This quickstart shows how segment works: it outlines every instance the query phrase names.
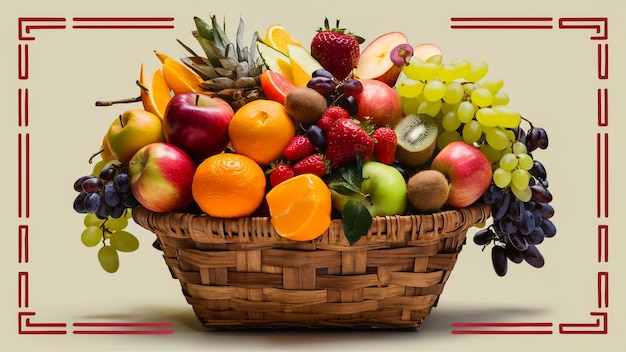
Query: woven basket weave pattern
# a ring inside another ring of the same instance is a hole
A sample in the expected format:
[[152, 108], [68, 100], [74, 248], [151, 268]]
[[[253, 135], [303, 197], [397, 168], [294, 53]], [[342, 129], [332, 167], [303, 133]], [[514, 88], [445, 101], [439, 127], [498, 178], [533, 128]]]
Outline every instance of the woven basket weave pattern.
[[487, 219], [490, 209], [481, 203], [466, 208], [423, 215], [375, 217], [370, 231], [351, 247], [346, 240], [340, 220], [334, 220], [327, 232], [313, 241], [299, 242], [286, 239], [276, 233], [267, 218], [215, 219], [205, 215], [153, 213], [140, 206], [133, 210], [133, 217], [138, 224], [156, 234], [166, 262], [173, 277], [179, 280], [184, 295], [202, 324], [207, 327], [233, 328], [238, 327], [342, 327], [417, 328], [436, 304], [464, 243], [468, 228]]

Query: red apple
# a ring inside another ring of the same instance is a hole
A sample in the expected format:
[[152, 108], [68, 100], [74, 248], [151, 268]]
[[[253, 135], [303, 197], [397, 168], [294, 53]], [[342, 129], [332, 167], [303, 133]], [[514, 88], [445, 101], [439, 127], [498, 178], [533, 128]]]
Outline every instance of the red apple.
[[390, 32], [379, 36], [367, 45], [362, 52], [354, 72], [355, 77], [362, 79], [375, 79], [383, 82], [390, 86], [394, 85], [401, 71], [401, 67], [394, 65], [390, 58], [390, 54], [393, 48], [400, 44], [404, 44], [408, 43], [407, 37], [402, 32]]
[[461, 141], [457, 141], [449, 144], [440, 151], [433, 160], [431, 168], [439, 171], [443, 173], [449, 181], [450, 187], [449, 197], [447, 202], [451, 207], [461, 208], [469, 206], [481, 197], [484, 192], [489, 188], [492, 180], [492, 168], [490, 163], [480, 150], [471, 145]]
[[150, 144], [140, 149], [130, 161], [128, 169], [132, 193], [142, 206], [154, 212], [174, 212], [181, 211], [193, 202], [191, 187], [196, 167], [194, 161], [183, 150], [169, 143], [160, 142]]
[[363, 87], [362, 92], [354, 96], [358, 106], [358, 111], [355, 117], [362, 121], [369, 116], [377, 126], [388, 126], [393, 129], [404, 116], [399, 96], [395, 90], [385, 83], [378, 80], [370, 79], [361, 80]]
[[221, 152], [229, 144], [228, 128], [234, 112], [231, 106], [222, 98], [199, 93], [188, 92], [175, 95], [167, 105], [164, 115], [163, 124], [163, 131], [167, 142], [176, 145], [197, 161]]

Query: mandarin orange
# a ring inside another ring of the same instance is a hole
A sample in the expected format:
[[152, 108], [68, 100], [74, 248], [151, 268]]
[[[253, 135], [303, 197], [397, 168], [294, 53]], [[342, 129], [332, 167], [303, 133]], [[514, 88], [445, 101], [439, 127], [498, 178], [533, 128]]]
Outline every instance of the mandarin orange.
[[192, 186], [192, 196], [202, 211], [213, 217], [226, 218], [235, 218], [248, 216], [256, 210], [264, 199], [266, 183], [265, 174], [259, 165], [251, 159], [243, 155], [231, 153], [222, 153], [209, 157], [199, 164], [194, 175]]
[[229, 129], [229, 135], [232, 145], [236, 152], [249, 157], [262, 166], [267, 166], [280, 157], [283, 151], [295, 135], [296, 131], [294, 122], [288, 114], [284, 106], [276, 101], [260, 99], [246, 104], [236, 111], [230, 122]]

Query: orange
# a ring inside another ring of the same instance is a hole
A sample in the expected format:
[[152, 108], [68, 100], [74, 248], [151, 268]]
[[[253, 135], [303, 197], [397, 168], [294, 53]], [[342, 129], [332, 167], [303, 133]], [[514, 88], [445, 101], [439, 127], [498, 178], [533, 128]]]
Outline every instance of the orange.
[[183, 64], [161, 52], [155, 51], [155, 54], [162, 63], [162, 71], [163, 77], [168, 86], [173, 90], [175, 94], [178, 94], [186, 92], [202, 92], [206, 91], [199, 86], [205, 81], [200, 76]]
[[251, 159], [242, 155], [231, 153], [222, 153], [211, 156], [200, 163], [195, 172], [192, 184], [192, 196], [200, 208], [210, 216], [222, 218], [235, 218], [248, 216], [254, 212], [262, 202], [265, 194], [266, 180], [264, 173], [260, 166]]
[[229, 127], [229, 135], [232, 145], [236, 152], [249, 157], [262, 166], [267, 166], [280, 157], [290, 141], [295, 136], [296, 132], [294, 122], [288, 114], [284, 105], [272, 100], [259, 99], [248, 103], [238, 109], [232, 118]]
[[265, 70], [260, 76], [260, 82], [264, 93], [267, 98], [274, 101], [284, 104], [285, 97], [289, 91], [295, 86], [287, 77], [280, 73], [270, 70]]
[[282, 182], [273, 188], [267, 193], [266, 198], [270, 213], [271, 223], [278, 233], [285, 238], [301, 241], [306, 241], [314, 239], [320, 236], [329, 228], [331, 221], [331, 194], [329, 189], [321, 178], [312, 174], [302, 174]]
[[287, 32], [283, 26], [279, 24], [275, 24], [267, 28], [265, 38], [265, 42], [272, 47], [287, 55], [288, 53], [288, 45], [294, 45], [303, 46], [288, 32]]
[[144, 87], [140, 89], [142, 102], [145, 110], [149, 111], [156, 115], [163, 121], [164, 112], [167, 104], [171, 98], [170, 89], [166, 82], [160, 69], [157, 69], [153, 74], [151, 87], [149, 87], [144, 74], [144, 66], [142, 63], [141, 67], [139, 83]]

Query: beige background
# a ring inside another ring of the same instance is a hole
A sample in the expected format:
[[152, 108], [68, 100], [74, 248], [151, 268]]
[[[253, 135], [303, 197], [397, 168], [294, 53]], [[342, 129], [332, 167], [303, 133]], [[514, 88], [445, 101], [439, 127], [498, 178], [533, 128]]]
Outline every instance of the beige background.
[[[2, 159], [0, 215], [3, 236], [0, 299], [0, 349], [16, 351], [103, 351], [296, 350], [393, 351], [624, 351], [622, 332], [626, 326], [624, 298], [624, 224], [621, 198], [625, 195], [622, 157], [625, 108], [620, 99], [624, 96], [625, 20], [619, 1], [428, 1], [416, 0], [291, 2], [287, 1], [112, 1], [104, 2], [3, 0], [0, 45], [2, 114], [0, 133]], [[312, 331], [214, 332], [203, 329], [182, 297], [178, 283], [170, 278], [159, 252], [150, 247], [154, 236], [135, 225], [129, 228], [141, 239], [140, 251], [122, 256], [120, 271], [114, 275], [103, 273], [96, 260], [96, 249], [81, 246], [82, 216], [73, 213], [71, 182], [92, 169], [86, 160], [97, 147], [111, 120], [129, 106], [94, 107], [95, 100], [125, 98], [139, 95], [135, 84], [142, 61], [150, 72], [159, 65], [152, 51], [156, 49], [176, 57], [184, 55], [175, 38], [197, 47], [190, 33], [194, 15], [207, 19], [211, 13], [227, 19], [229, 33], [233, 35], [240, 15], [247, 24], [246, 38], [255, 30], [262, 32], [271, 24], [280, 23], [306, 44], [325, 17], [342, 19], [342, 24], [370, 40], [387, 31], [404, 31], [412, 43], [433, 42], [443, 47], [445, 62], [458, 58], [488, 61], [491, 77], [503, 77], [514, 108], [550, 133], [550, 149], [534, 154], [547, 165], [557, 216], [558, 235], [539, 246], [546, 258], [546, 266], [538, 271], [525, 264], [510, 266], [508, 276], [499, 279], [492, 270], [488, 253], [471, 243], [466, 246], [438, 305], [417, 332], [328, 332]], [[30, 80], [19, 82], [16, 77], [17, 17], [65, 17], [70, 28], [73, 16], [175, 16], [175, 30], [149, 31], [48, 30], [33, 32], [37, 39], [30, 44]], [[450, 30], [450, 16], [527, 16], [558, 17], [609, 17], [610, 79], [599, 82], [596, 72], [596, 42], [589, 39], [592, 30]], [[72, 336], [72, 323], [86, 321], [111, 322], [174, 322], [174, 334], [162, 336]], [[542, 336], [451, 335], [451, 322], [553, 322], [555, 334]], [[69, 335], [17, 335], [17, 272], [30, 272], [29, 311], [37, 312], [33, 322], [67, 322]], [[559, 335], [558, 323], [592, 323], [591, 311], [597, 311], [596, 274], [600, 271], [610, 272], [610, 296], [609, 315], [609, 335]], [[598, 131], [610, 133], [610, 218], [598, 220], [595, 215], [595, 142]], [[17, 133], [21, 132], [31, 133], [31, 219], [17, 219]], [[609, 128], [598, 128], [596, 122], [596, 88], [609, 88]], [[30, 126], [26, 129], [17, 127], [17, 88], [30, 89]], [[17, 263], [17, 225], [27, 223], [30, 228], [30, 263]], [[610, 226], [610, 262], [597, 263], [597, 225]]]

